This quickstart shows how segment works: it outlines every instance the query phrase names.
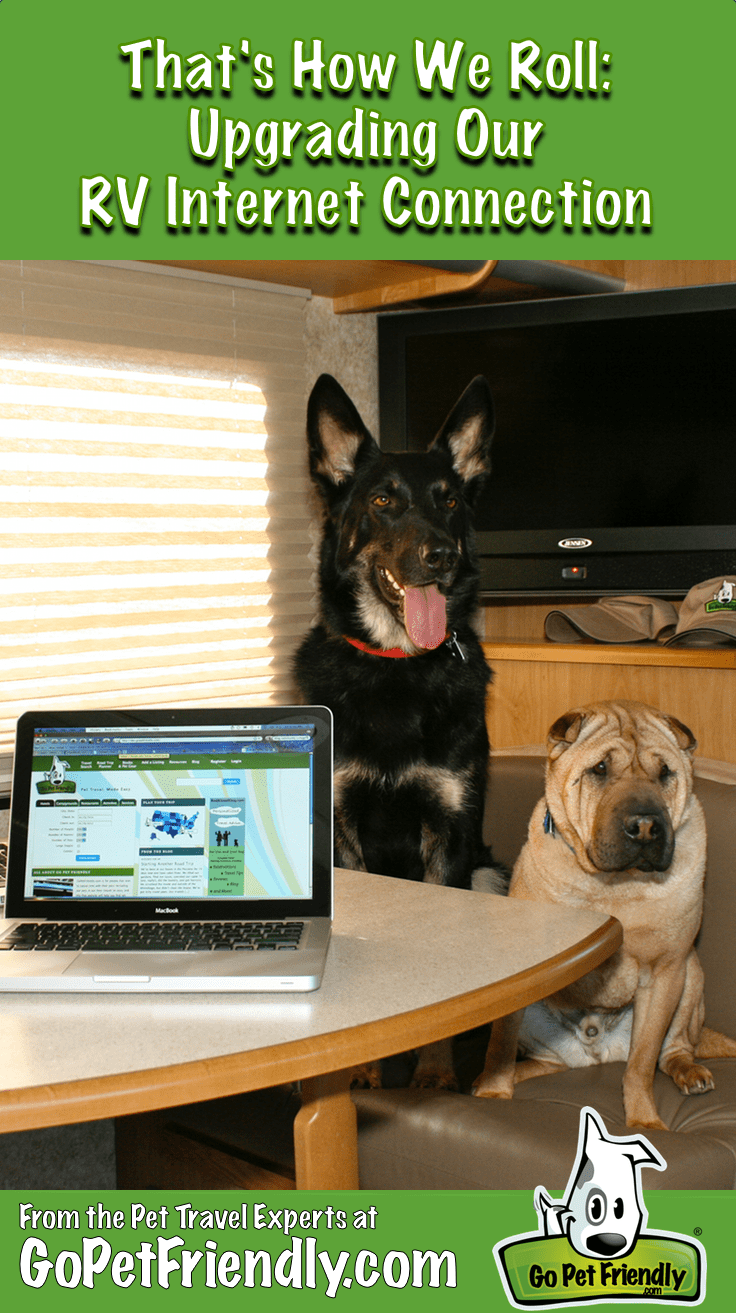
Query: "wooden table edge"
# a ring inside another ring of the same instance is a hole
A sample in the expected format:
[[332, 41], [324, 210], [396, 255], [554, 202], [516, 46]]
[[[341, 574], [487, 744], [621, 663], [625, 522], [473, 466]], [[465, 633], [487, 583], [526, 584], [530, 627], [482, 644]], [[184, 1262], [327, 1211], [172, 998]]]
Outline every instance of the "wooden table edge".
[[100, 1077], [0, 1091], [0, 1133], [102, 1119], [217, 1098], [338, 1071], [470, 1029], [537, 1000], [575, 981], [606, 959], [622, 944], [623, 932], [619, 921], [609, 917], [600, 927], [564, 951], [515, 975], [437, 1003], [360, 1025], [255, 1050]]

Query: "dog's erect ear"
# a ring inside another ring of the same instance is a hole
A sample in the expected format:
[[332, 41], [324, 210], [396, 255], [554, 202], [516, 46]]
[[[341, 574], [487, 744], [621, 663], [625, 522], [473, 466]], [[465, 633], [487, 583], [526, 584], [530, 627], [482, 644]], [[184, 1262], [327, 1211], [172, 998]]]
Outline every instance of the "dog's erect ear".
[[472, 504], [491, 468], [490, 452], [495, 423], [495, 412], [492, 394], [487, 380], [479, 374], [472, 380], [447, 418], [429, 449], [445, 449], [450, 455], [455, 471], [466, 486], [465, 495]]
[[322, 374], [315, 384], [309, 399], [307, 411], [307, 433], [309, 448], [311, 476], [329, 502], [339, 488], [351, 479], [360, 464], [379, 458], [379, 448], [364, 425], [356, 408], [343, 389], [331, 375]]
[[670, 715], [662, 713], [662, 719], [674, 734], [679, 747], [684, 751], [689, 753], [693, 753], [697, 746], [697, 741], [694, 735], [690, 729], [676, 718]]
[[548, 754], [551, 760], [555, 759], [577, 740], [584, 721], [584, 714], [578, 710], [572, 710], [560, 717], [551, 727], [548, 733], [547, 742]]

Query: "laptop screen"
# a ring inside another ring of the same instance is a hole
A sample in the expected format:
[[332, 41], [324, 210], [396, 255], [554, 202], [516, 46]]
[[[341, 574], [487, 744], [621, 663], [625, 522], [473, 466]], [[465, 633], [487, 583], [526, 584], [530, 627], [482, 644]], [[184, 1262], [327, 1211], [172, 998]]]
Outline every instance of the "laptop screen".
[[[27, 797], [22, 893], [27, 915], [57, 915], [62, 905], [78, 907], [94, 902], [175, 904], [210, 905], [236, 902], [261, 905], [295, 904], [295, 914], [313, 897], [315, 874], [315, 805], [323, 825], [325, 800], [315, 799], [318, 748], [324, 747], [324, 721], [311, 708], [295, 708], [288, 714], [238, 711], [220, 724], [218, 714], [161, 713], [154, 715], [79, 713], [75, 723], [59, 724], [59, 716], [35, 717], [18, 764], [26, 778], [20, 792]], [[24, 821], [14, 796], [14, 826]]]

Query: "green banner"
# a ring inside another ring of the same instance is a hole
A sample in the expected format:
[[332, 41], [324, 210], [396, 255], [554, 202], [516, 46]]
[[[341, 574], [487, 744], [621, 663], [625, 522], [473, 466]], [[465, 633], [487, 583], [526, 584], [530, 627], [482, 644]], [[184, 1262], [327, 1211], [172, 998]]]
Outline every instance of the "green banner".
[[52, 0], [5, 0], [0, 5], [0, 95], [2, 99], [4, 199], [0, 212], [1, 258], [121, 259], [378, 258], [730, 258], [733, 253], [733, 62], [736, 39], [736, 6], [731, 1], [621, 0], [614, 7], [583, 0], [522, 0], [512, 6], [469, 0], [460, 8], [436, 2], [411, 7], [378, 0], [365, 7], [285, 0], [264, 9], [226, 0], [207, 7], [193, 0], [130, 0], [123, 6], [76, 0], [71, 9]]
[[510, 1292], [519, 1306], [548, 1307], [552, 1304], [567, 1305], [614, 1298], [628, 1303], [645, 1299], [660, 1299], [665, 1302], [700, 1303], [704, 1288], [701, 1253], [694, 1243], [666, 1236], [648, 1235], [639, 1240], [630, 1253], [620, 1260], [585, 1259], [576, 1254], [565, 1237], [541, 1237], [513, 1242], [500, 1248], [499, 1254]]
[[64, 877], [69, 878], [76, 878], [88, 876], [97, 877], [112, 877], [133, 878], [136, 870], [132, 867], [119, 868], [111, 867], [97, 867], [93, 869], [76, 867], [44, 867], [32, 869], [32, 874], [34, 878]]
[[[65, 767], [72, 772], [89, 772], [129, 770], [136, 772], [142, 769], [170, 767], [179, 770], [198, 768], [211, 770], [236, 768], [251, 771], [271, 771], [275, 769], [304, 769], [309, 766], [310, 753], [290, 752], [255, 752], [230, 756], [199, 754], [186, 755], [162, 753], [148, 757], [140, 753], [108, 759], [91, 756], [68, 756]], [[37, 784], [38, 793], [53, 793], [66, 790], [74, 790], [76, 786], [73, 781], [65, 781], [59, 785], [41, 779]], [[49, 756], [33, 756], [33, 768], [36, 773], [51, 771], [53, 758]]]
[[[224, 1302], [256, 1301], [260, 1309], [374, 1306], [467, 1308], [469, 1299], [495, 1311], [511, 1306], [491, 1249], [510, 1232], [535, 1226], [532, 1192], [312, 1192], [168, 1191], [25, 1191], [0, 1194], [2, 1265], [6, 1300], [12, 1308], [46, 1310], [77, 1298], [93, 1300], [95, 1309], [125, 1308], [142, 1298], [157, 1307], [220, 1308]], [[732, 1193], [717, 1191], [687, 1192], [651, 1191], [647, 1197], [650, 1230], [623, 1261], [583, 1260], [561, 1239], [528, 1241], [531, 1279], [526, 1288], [529, 1307], [602, 1302], [603, 1307], [700, 1302], [717, 1313], [732, 1305]], [[706, 1254], [698, 1288], [695, 1234], [699, 1234]], [[639, 1270], [651, 1277], [651, 1287], [639, 1285]]]

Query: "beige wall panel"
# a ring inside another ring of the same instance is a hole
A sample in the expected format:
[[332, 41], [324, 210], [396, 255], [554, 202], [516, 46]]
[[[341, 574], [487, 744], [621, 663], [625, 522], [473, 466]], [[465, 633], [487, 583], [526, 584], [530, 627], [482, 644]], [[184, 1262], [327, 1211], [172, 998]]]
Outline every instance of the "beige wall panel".
[[649, 667], [555, 662], [497, 660], [493, 658], [494, 679], [489, 698], [488, 721], [492, 745], [496, 748], [544, 742], [548, 728], [558, 716], [573, 707], [593, 701], [626, 698], [647, 702], [677, 717], [690, 727], [698, 739], [700, 756], [736, 763], [736, 689], [733, 670]]

